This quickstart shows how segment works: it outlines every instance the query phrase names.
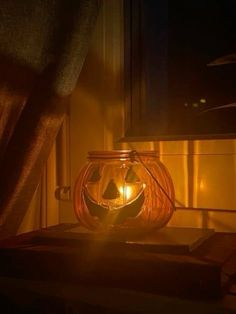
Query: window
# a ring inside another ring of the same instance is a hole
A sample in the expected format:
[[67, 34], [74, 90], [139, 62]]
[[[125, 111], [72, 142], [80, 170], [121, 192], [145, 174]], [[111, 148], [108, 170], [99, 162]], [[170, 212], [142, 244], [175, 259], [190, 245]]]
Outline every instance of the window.
[[134, 137], [153, 136], [159, 140], [172, 139], [231, 138], [236, 136], [236, 64], [230, 62], [231, 57], [219, 61], [217, 66], [209, 66], [213, 61], [223, 56], [236, 53], [236, 3], [232, 0], [200, 0], [196, 1], [182, 0], [178, 1], [168, 0], [125, 0], [125, 35], [126, 89], [127, 112], [126, 119], [126, 136]]

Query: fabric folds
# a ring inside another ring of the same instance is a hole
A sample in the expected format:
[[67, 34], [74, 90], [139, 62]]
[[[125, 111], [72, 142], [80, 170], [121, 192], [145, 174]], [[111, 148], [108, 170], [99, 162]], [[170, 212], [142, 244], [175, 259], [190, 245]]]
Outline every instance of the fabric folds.
[[7, 237], [15, 234], [24, 216], [30, 201], [38, 184], [46, 161], [61, 124], [68, 105], [69, 96], [74, 89], [89, 47], [89, 42], [96, 20], [100, 4], [100, 0], [78, 0], [74, 1], [58, 0], [2, 0], [0, 10], [0, 69], [1, 73], [0, 84], [0, 214], [1, 223], [0, 237]]

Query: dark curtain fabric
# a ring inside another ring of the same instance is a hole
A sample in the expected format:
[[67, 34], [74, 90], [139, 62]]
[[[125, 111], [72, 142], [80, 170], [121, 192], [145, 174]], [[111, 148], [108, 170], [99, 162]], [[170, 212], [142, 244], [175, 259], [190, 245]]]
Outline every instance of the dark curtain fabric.
[[0, 237], [7, 237], [15, 234], [25, 214], [34, 192], [39, 182], [43, 168], [63, 119], [64, 115], [67, 110], [69, 96], [72, 92], [75, 86], [88, 50], [89, 42], [96, 20], [100, 4], [100, 0], [0, 0], [0, 143], [0, 214], [1, 220]]

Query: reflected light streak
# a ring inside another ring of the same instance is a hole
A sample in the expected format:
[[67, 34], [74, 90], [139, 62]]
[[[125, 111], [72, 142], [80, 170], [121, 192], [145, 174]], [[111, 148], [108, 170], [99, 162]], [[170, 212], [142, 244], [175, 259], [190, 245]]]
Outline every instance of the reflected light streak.
[[120, 186], [119, 189], [120, 194], [125, 197], [126, 200], [128, 200], [132, 197], [133, 191], [132, 187], [130, 186]]

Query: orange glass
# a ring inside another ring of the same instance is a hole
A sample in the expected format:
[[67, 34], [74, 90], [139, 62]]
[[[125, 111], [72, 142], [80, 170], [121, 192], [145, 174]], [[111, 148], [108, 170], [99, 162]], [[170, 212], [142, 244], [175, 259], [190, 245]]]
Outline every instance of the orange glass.
[[112, 230], [118, 231], [127, 230], [156, 228], [160, 228], [166, 225], [173, 213], [174, 209], [174, 187], [170, 176], [166, 168], [158, 159], [157, 151], [147, 151], [136, 153], [132, 151], [124, 150], [126, 151], [95, 151], [89, 152], [88, 162], [82, 169], [75, 184], [74, 193], [74, 209], [77, 217], [81, 224], [91, 230], [97, 230], [101, 231]]

